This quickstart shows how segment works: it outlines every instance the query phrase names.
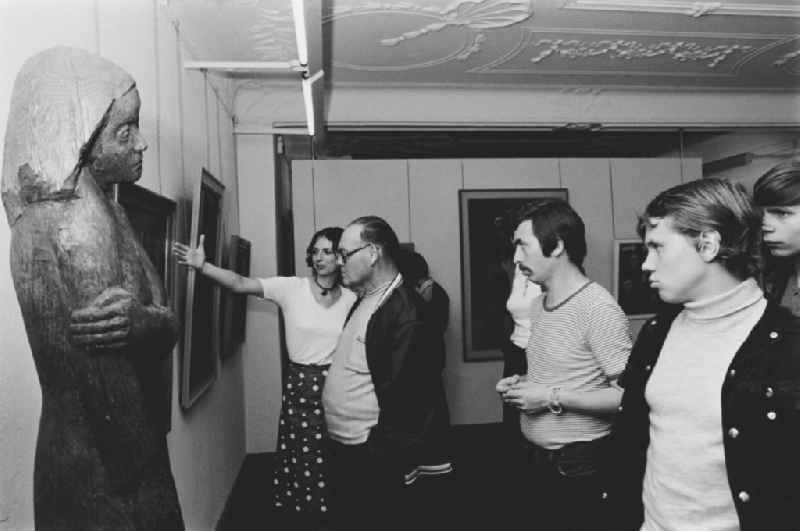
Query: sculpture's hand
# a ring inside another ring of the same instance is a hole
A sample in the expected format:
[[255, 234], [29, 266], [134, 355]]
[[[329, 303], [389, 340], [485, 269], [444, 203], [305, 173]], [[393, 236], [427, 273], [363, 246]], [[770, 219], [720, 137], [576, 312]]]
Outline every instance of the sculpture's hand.
[[173, 254], [177, 257], [179, 265], [187, 265], [196, 269], [201, 269], [206, 259], [204, 248], [204, 235], [200, 234], [197, 247], [193, 249], [186, 245], [179, 242], [173, 242]]
[[124, 289], [117, 287], [106, 288], [88, 307], [72, 311], [70, 326], [71, 340], [73, 344], [94, 351], [114, 350], [128, 346], [131, 342], [136, 328], [140, 327], [147, 317], [144, 307], [131, 293]]

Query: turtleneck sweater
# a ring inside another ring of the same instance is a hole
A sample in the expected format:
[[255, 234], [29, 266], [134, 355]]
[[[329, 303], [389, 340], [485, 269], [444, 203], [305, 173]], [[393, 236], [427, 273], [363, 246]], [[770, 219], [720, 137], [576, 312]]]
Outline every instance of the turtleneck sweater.
[[748, 279], [727, 292], [686, 304], [671, 326], [645, 391], [645, 397], [650, 409], [650, 444], [648, 448], [643, 495], [645, 518], [642, 531], [732, 531], [740, 528], [726, 472], [721, 415], [721, 388], [728, 368], [736, 353], [765, 310], [766, 301], [761, 290], [753, 279]]

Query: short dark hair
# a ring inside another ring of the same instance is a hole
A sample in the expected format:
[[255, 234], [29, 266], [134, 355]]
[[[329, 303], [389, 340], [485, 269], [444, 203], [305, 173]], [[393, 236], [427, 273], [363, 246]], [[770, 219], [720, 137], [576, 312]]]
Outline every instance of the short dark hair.
[[575, 210], [571, 207], [567, 201], [560, 199], [546, 199], [531, 204], [523, 208], [518, 215], [518, 225], [526, 221], [531, 221], [532, 230], [538, 241], [544, 256], [549, 256], [557, 246], [559, 241], [562, 241], [569, 260], [583, 272], [583, 264], [587, 251], [584, 222]]
[[421, 254], [415, 251], [401, 251], [398, 266], [405, 280], [412, 284], [429, 277], [429, 267], [426, 260]]
[[374, 215], [368, 215], [357, 218], [350, 223], [350, 225], [361, 225], [362, 229], [360, 235], [362, 240], [366, 242], [381, 246], [384, 251], [384, 255], [388, 257], [393, 263], [397, 263], [400, 248], [398, 239], [396, 234], [389, 224], [384, 219]]
[[757, 180], [753, 189], [753, 197], [755, 204], [761, 207], [774, 206], [787, 206], [800, 204], [800, 159], [790, 159], [774, 166]]
[[730, 273], [741, 280], [757, 275], [760, 268], [761, 216], [742, 185], [718, 178], [710, 178], [692, 181], [672, 187], [658, 194], [647, 206], [644, 213], [639, 217], [637, 232], [644, 239], [647, 229], [653, 226], [653, 218], [669, 218], [675, 230], [695, 240], [704, 232], [715, 231], [720, 234], [720, 249], [715, 259]]
[[326, 227], [314, 233], [306, 249], [306, 265], [309, 267], [313, 267], [313, 258], [314, 246], [320, 238], [326, 238], [331, 242], [333, 251], [337, 249], [343, 230], [341, 227]]

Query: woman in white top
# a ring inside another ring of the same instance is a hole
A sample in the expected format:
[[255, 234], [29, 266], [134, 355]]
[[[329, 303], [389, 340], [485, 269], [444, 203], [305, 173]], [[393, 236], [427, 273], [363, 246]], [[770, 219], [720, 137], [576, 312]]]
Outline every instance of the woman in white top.
[[323, 447], [325, 429], [321, 398], [324, 379], [345, 320], [356, 298], [352, 292], [342, 287], [335, 251], [342, 233], [342, 228], [331, 227], [315, 232], [306, 250], [306, 263], [312, 269], [309, 277], [248, 278], [206, 262], [202, 235], [195, 249], [176, 242], [172, 248], [180, 264], [187, 265], [234, 292], [259, 296], [276, 302], [283, 312], [289, 361], [285, 374], [273, 484], [273, 503], [277, 507], [312, 520], [321, 519], [328, 510], [328, 488], [324, 470], [326, 465]]

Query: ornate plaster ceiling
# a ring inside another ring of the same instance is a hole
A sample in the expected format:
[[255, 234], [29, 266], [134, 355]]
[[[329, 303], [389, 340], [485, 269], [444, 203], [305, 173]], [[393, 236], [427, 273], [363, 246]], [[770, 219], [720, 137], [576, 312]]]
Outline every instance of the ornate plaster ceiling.
[[[669, 0], [322, 0], [322, 60], [330, 85], [445, 87], [525, 86], [605, 88], [796, 90], [800, 85], [800, 3], [796, 0], [764, 0], [704, 2]], [[161, 4], [177, 22], [197, 61], [289, 61], [297, 58], [291, 9], [289, 0], [161, 0]]]

